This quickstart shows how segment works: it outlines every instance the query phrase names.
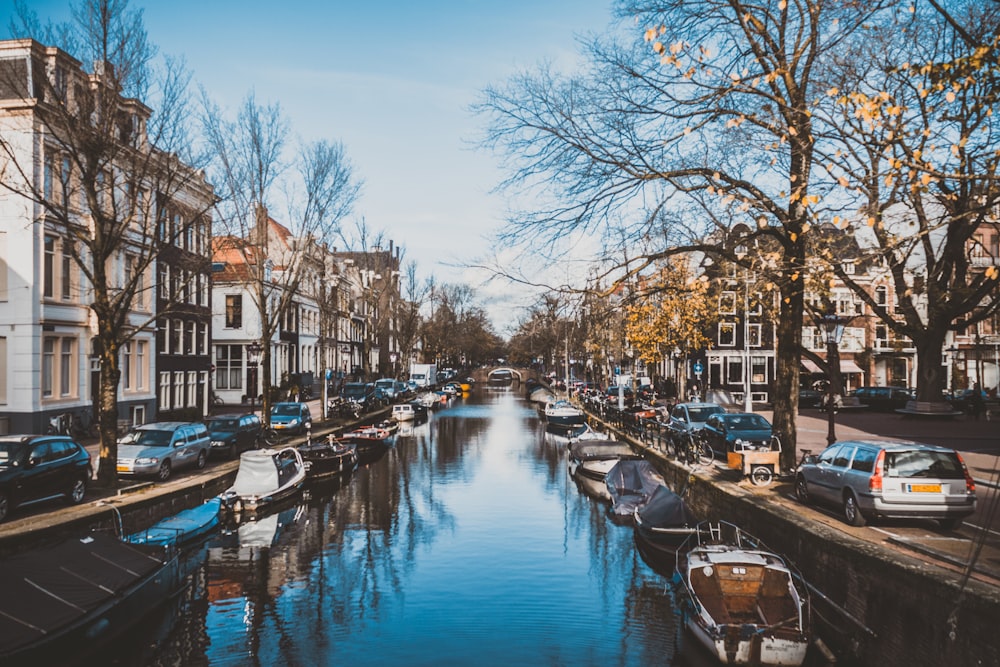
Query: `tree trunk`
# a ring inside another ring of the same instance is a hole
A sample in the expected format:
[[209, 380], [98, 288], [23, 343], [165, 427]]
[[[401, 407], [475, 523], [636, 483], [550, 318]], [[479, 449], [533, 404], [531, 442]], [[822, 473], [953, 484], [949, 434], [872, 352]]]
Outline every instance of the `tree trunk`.
[[[118, 365], [118, 347], [105, 347], [100, 353], [99, 421], [100, 451], [100, 461], [97, 480], [99, 485], [108, 488], [115, 488], [118, 482], [117, 465], [118, 412], [117, 405], [117, 394], [121, 371]], [[112, 341], [113, 337], [105, 336], [104, 341]]]
[[[782, 281], [780, 295], [780, 316], [777, 329], [775, 382], [772, 394], [773, 412], [773, 430], [780, 440], [782, 448], [781, 465], [783, 470], [790, 470], [795, 467], [797, 460], [796, 448], [797, 444], [796, 418], [798, 413], [799, 373], [801, 350], [801, 329], [804, 311], [803, 278], [801, 273], [795, 279]], [[803, 266], [804, 251], [801, 242], [795, 242], [786, 253], [786, 266]]]
[[942, 365], [943, 354], [942, 350], [945, 340], [945, 334], [928, 328], [925, 334], [915, 339], [917, 371], [918, 375], [917, 384], [917, 401], [940, 402], [944, 401], [943, 392], [946, 388], [947, 380], [945, 369]]

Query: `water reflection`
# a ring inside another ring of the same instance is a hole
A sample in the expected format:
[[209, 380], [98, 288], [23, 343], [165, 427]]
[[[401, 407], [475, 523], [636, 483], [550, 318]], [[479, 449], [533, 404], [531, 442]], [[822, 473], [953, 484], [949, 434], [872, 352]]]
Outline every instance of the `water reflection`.
[[141, 664], [260, 665], [321, 665], [354, 662], [417, 665], [517, 664], [630, 665], [670, 664], [677, 642], [677, 621], [664, 580], [640, 559], [629, 528], [612, 524], [604, 506], [580, 492], [566, 471], [566, 444], [549, 439], [533, 408], [512, 391], [485, 391], [464, 398], [400, 433], [379, 458], [361, 465], [351, 477], [313, 488], [297, 504], [251, 522], [227, 526], [205, 546], [203, 563], [166, 639]]

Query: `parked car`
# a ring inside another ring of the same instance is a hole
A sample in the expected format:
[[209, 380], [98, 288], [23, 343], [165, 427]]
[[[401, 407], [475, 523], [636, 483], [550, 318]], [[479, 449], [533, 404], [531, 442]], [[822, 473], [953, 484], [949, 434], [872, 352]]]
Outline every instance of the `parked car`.
[[71, 504], [78, 504], [83, 501], [92, 473], [90, 456], [86, 449], [75, 441], [64, 435], [35, 436], [31, 435], [2, 435], [0, 439], [0, 522], [7, 518], [10, 512], [19, 507], [62, 496]]
[[302, 434], [311, 429], [312, 425], [311, 413], [308, 404], [300, 402], [280, 402], [272, 405], [270, 415], [270, 427], [278, 432], [294, 434]]
[[238, 457], [243, 451], [259, 448], [262, 431], [262, 422], [258, 415], [249, 413], [239, 414], [214, 415], [207, 424], [211, 442], [210, 453], [223, 455], [230, 459]]
[[[972, 412], [972, 401], [976, 390], [971, 388], [955, 392], [947, 399], [954, 409], [968, 414]], [[988, 395], [984, 390], [980, 390], [980, 400], [979, 405], [981, 411], [986, 401], [989, 400]]]
[[383, 397], [390, 402], [401, 399], [399, 387], [397, 381], [391, 378], [380, 378], [374, 383], [377, 390], [380, 391]]
[[[612, 385], [607, 388], [605, 392], [606, 401], [617, 407], [619, 398], [619, 385]], [[622, 394], [624, 398], [624, 403], [626, 407], [633, 405], [634, 401], [634, 393], [631, 387], [622, 385]]]
[[708, 417], [700, 432], [713, 451], [716, 457], [725, 458], [728, 453], [734, 451], [734, 445], [739, 444], [746, 448], [770, 449], [773, 432], [771, 424], [763, 417], [754, 413], [716, 413]]
[[799, 390], [799, 408], [817, 408], [821, 406], [824, 400], [826, 394], [815, 389], [803, 388]]
[[870, 410], [891, 412], [897, 409], [906, 408], [908, 402], [915, 399], [915, 393], [912, 389], [900, 387], [866, 386], [855, 389], [848, 393], [848, 397], [855, 397], [862, 405], [867, 405]]
[[117, 470], [120, 474], [139, 476], [154, 476], [161, 481], [167, 480], [174, 470], [185, 467], [205, 468], [211, 445], [208, 431], [205, 424], [193, 422], [155, 422], [135, 427], [118, 440]]
[[715, 414], [725, 413], [725, 409], [716, 403], [702, 402], [677, 403], [672, 409], [667, 425], [670, 436], [676, 446], [681, 445], [686, 437], [704, 426], [709, 417]]
[[341, 391], [341, 396], [359, 403], [365, 412], [372, 411], [384, 406], [387, 402], [385, 398], [373, 383], [350, 382], [344, 384]]
[[829, 446], [819, 454], [805, 456], [796, 471], [795, 494], [799, 501], [806, 504], [814, 502], [840, 508], [846, 522], [857, 527], [879, 518], [914, 518], [937, 519], [945, 529], [953, 529], [976, 510], [975, 484], [958, 452], [948, 448], [908, 442], [880, 441], [843, 441]]

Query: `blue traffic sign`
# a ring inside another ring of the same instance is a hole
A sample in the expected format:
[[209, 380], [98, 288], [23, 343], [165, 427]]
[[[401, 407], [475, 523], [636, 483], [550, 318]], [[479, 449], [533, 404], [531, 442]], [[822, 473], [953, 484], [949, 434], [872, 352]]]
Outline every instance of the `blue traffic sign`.
[[693, 365], [693, 370], [695, 374], [701, 374], [704, 370], [703, 366], [701, 362], [695, 362]]

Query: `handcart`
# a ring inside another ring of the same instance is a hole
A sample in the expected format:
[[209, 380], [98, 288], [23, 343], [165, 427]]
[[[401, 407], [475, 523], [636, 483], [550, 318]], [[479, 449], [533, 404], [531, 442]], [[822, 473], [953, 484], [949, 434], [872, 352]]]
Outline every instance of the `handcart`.
[[733, 449], [727, 453], [728, 468], [741, 471], [741, 477], [748, 477], [754, 486], [768, 486], [780, 470], [781, 447], [780, 440], [773, 435], [767, 444], [750, 444], [739, 442], [733, 445]]

